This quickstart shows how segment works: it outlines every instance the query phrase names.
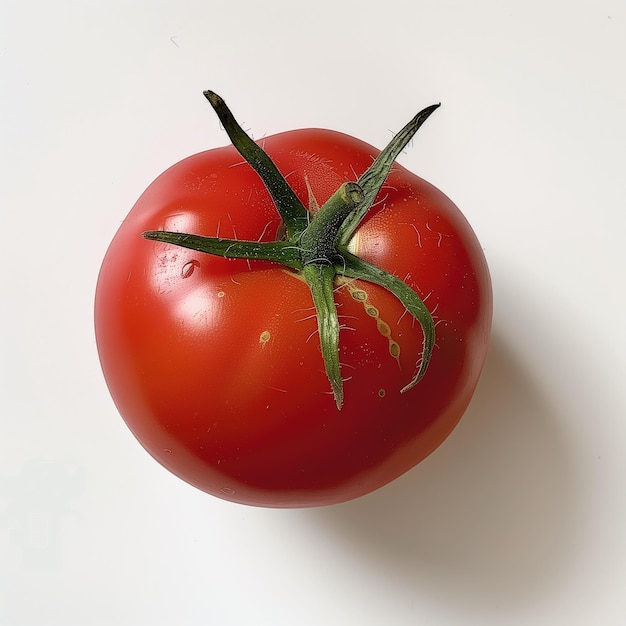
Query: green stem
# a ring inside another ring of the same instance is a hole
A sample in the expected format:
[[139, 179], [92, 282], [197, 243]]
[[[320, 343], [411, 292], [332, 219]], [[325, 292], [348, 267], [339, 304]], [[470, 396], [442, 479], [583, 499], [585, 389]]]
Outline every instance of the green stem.
[[337, 311], [334, 298], [334, 286], [335, 270], [333, 266], [322, 264], [311, 264], [305, 266], [302, 272], [303, 277], [309, 286], [317, 314], [317, 320], [321, 350], [327, 376], [330, 382], [337, 407], [340, 411], [343, 404], [343, 383], [341, 377], [339, 358], [339, 324]]
[[421, 126], [441, 104], [434, 104], [421, 111], [393, 137], [392, 141], [383, 149], [365, 173], [361, 175], [357, 182], [363, 191], [364, 197], [360, 206], [344, 223], [341, 229], [338, 240], [340, 245], [347, 245], [354, 233], [369, 210], [372, 206], [379, 191], [387, 178], [396, 158], [418, 131]]
[[146, 239], [171, 244], [222, 257], [272, 261], [296, 270], [309, 285], [316, 311], [320, 344], [325, 368], [337, 406], [341, 410], [344, 398], [339, 359], [339, 336], [340, 328], [334, 296], [336, 275], [360, 279], [380, 285], [394, 295], [420, 324], [423, 334], [423, 350], [413, 378], [400, 392], [406, 392], [420, 381], [427, 369], [435, 343], [435, 329], [432, 317], [424, 303], [410, 287], [398, 278], [379, 268], [360, 259], [348, 251], [348, 243], [373, 204], [397, 157], [424, 122], [439, 105], [434, 105], [421, 111], [396, 135], [357, 182], [345, 182], [313, 216], [309, 213], [265, 151], [245, 133], [221, 98], [208, 89], [204, 94], [215, 110], [236, 149], [258, 174], [270, 193], [287, 230], [287, 240], [265, 242], [245, 241], [166, 231], [148, 231], [142, 234]]
[[223, 99], [212, 91], [208, 90], [203, 93], [214, 109], [234, 146], [249, 164], [258, 174], [267, 188], [286, 227], [288, 239], [293, 239], [306, 228], [308, 221], [307, 211], [276, 166], [270, 158], [260, 146], [248, 136], [235, 119]]
[[183, 233], [157, 230], [144, 232], [143, 237], [150, 240], [172, 244], [201, 252], [228, 258], [241, 258], [255, 260], [270, 260], [295, 269], [300, 269], [304, 266], [300, 259], [301, 255], [301, 249], [288, 242], [255, 242], [226, 239]]
[[300, 242], [302, 248], [304, 264], [321, 263], [333, 264], [337, 253], [337, 241], [338, 233], [344, 221], [359, 205], [363, 198], [363, 193], [361, 189], [356, 183], [349, 182], [344, 184], [326, 201], [302, 235]]
[[340, 273], [347, 277], [361, 279], [381, 286], [393, 294], [404, 306], [407, 310], [420, 324], [423, 334], [423, 343], [422, 354], [416, 368], [416, 372], [411, 380], [401, 391], [402, 394], [415, 386], [423, 377], [428, 367], [435, 343], [435, 329], [433, 317], [421, 298], [405, 283], [395, 276], [378, 267], [371, 264], [346, 251], [343, 255], [345, 265], [340, 269]]

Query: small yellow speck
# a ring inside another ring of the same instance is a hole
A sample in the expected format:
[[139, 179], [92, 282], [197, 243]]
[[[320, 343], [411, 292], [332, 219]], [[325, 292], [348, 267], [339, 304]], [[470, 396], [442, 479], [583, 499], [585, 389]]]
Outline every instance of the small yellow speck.
[[366, 313], [370, 316], [376, 318], [379, 316], [379, 312], [377, 308], [373, 306], [369, 305], [366, 305], [365, 308]]
[[383, 390], [382, 388], [378, 390], [378, 396], [381, 398], [385, 397], [386, 392], [384, 388]]
[[381, 319], [377, 319], [377, 328], [380, 333], [385, 337], [389, 338], [391, 335], [391, 330], [388, 324], [382, 320]]
[[219, 291], [218, 293], [217, 291], [217, 295], [219, 298], [223, 298], [225, 296], [225, 292], [223, 291]]
[[271, 337], [271, 333], [266, 330], [261, 333], [259, 340], [259, 343], [263, 345], [267, 343], [270, 339]]
[[351, 293], [352, 298], [356, 300], [357, 301], [362, 302], [366, 301], [368, 297], [366, 292], [364, 290], [358, 289], [354, 289]]
[[391, 340], [389, 343], [389, 351], [391, 355], [395, 358], [398, 358], [400, 354], [400, 347], [395, 341]]

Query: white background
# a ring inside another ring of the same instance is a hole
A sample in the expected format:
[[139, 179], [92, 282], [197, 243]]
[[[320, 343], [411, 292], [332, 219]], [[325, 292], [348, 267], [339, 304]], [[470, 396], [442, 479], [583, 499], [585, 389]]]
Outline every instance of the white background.
[[[625, 329], [626, 8], [622, 0], [443, 0], [351, 0], [141, 1], [2, 0], [0, 14], [0, 625], [361, 625], [626, 625], [626, 458]], [[184, 156], [228, 142], [201, 92], [209, 87], [224, 96], [244, 126], [257, 137], [292, 128], [318, 126], [344, 131], [381, 147], [420, 107], [443, 102], [400, 161], [444, 190], [460, 206], [478, 233], [491, 267], [495, 297], [494, 337], [482, 381], [469, 411], [449, 440], [425, 462], [386, 488], [352, 503], [316, 510], [263, 510], [231, 504], [204, 495], [167, 473], [140, 448], [116, 413], [99, 369], [92, 324], [94, 286], [101, 259], [117, 227], [140, 193], [161, 171]]]

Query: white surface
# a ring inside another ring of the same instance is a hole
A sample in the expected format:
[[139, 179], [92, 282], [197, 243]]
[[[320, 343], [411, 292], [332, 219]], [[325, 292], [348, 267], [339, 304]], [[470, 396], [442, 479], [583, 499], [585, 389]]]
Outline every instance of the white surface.
[[[621, 0], [354, 1], [324, 0], [301, 5], [292, 0], [93, 2], [3, 0], [0, 9], [1, 140], [0, 231], [1, 302], [0, 319], [0, 625], [349, 625], [621, 625], [626, 623], [626, 499], [625, 296], [626, 8]], [[442, 188], [466, 213], [487, 252], [495, 290], [494, 337], [484, 376], [469, 412], [451, 438], [433, 456], [391, 486], [358, 501], [322, 510], [280, 511], [247, 508], [212, 499], [166, 473], [141, 450], [115, 412], [99, 370], [92, 327], [92, 298], [99, 264], [111, 237], [136, 198], [159, 172], [182, 157], [227, 142], [201, 92], [208, 87], [220, 93], [256, 137], [296, 127], [319, 126], [341, 130], [380, 146], [420, 108], [437, 100], [444, 103], [402, 157], [403, 164]]]

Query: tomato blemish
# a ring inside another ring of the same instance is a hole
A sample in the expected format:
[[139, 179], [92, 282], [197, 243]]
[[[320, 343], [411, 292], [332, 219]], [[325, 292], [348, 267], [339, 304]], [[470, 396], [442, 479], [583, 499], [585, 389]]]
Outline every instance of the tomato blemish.
[[183, 266], [181, 271], [181, 275], [183, 279], [189, 278], [194, 272], [196, 268], [200, 266], [200, 262], [196, 260], [191, 260]]
[[347, 287], [353, 299], [363, 304], [364, 309], [367, 315], [375, 319], [378, 332], [389, 341], [389, 353], [399, 364], [399, 358], [401, 350], [400, 346], [392, 337], [391, 328], [380, 316], [379, 310], [368, 302], [369, 297], [366, 291], [362, 289], [354, 287], [348, 283]]

